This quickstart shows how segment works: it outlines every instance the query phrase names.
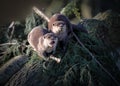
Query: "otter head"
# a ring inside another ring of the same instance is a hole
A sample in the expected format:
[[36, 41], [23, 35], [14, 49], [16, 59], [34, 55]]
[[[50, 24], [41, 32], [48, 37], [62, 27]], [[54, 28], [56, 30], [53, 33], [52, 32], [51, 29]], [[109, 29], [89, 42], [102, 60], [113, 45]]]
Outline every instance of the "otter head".
[[67, 26], [65, 22], [63, 21], [55, 21], [52, 25], [52, 27], [51, 31], [57, 35], [61, 35], [65, 33], [66, 35], [67, 31]]
[[56, 48], [58, 40], [58, 38], [52, 33], [48, 33], [43, 36], [44, 42], [43, 40], [44, 44], [43, 42], [45, 48], [54, 48], [52, 49]]

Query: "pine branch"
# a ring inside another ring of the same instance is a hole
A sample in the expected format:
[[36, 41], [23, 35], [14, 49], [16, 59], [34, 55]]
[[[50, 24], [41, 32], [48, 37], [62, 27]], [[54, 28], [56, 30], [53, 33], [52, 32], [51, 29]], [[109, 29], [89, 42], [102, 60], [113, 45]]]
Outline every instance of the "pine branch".
[[103, 67], [103, 66], [94, 56], [84, 45], [79, 39], [75, 33], [73, 31], [72, 33], [73, 35], [81, 46], [85, 49], [96, 63], [109, 75], [114, 81], [118, 86], [120, 86], [120, 84], [111, 74], [107, 69]]
[[[111, 75], [112, 74], [108, 72], [107, 69], [106, 70], [103, 66], [94, 56], [84, 45], [79, 39], [75, 33], [74, 33], [72, 29], [71, 30], [71, 31], [73, 35], [81, 46], [85, 49], [96, 63], [109, 75], [114, 81], [118, 86], [120, 86], [119, 82]], [[33, 7], [33, 9], [37, 14], [43, 18], [48, 22], [49, 22], [49, 18], [38, 9], [35, 7]]]
[[17, 45], [19, 43], [2, 43], [4, 44], [0, 44], [0, 46], [11, 45]]
[[26, 56], [22, 55], [18, 55], [20, 56], [17, 56], [5, 63], [0, 69], [0, 82], [1, 86], [3, 86], [3, 84], [5, 84], [10, 78], [10, 77], [23, 67], [23, 66], [27, 61], [28, 63], [28, 61], [30, 58]]
[[35, 12], [37, 14], [48, 22], [49, 22], [49, 18], [41, 11], [36, 7], [34, 5], [33, 9]]
[[58, 63], [60, 63], [61, 59], [59, 58], [57, 58], [51, 55], [50, 58], [50, 59], [54, 60]]
[[12, 38], [15, 30], [15, 23], [16, 22], [12, 21], [8, 28], [8, 32], [11, 31], [10, 38], [9, 36], [9, 40], [10, 42]]

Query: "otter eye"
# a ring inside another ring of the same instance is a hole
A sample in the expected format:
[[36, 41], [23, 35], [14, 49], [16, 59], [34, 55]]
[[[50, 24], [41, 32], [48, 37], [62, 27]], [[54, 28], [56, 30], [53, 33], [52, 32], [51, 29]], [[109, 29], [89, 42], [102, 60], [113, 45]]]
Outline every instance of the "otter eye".
[[47, 37], [50, 39], [50, 36]]
[[53, 22], [53, 27], [55, 25]]
[[56, 38], [57, 38], [57, 36], [53, 36]]
[[46, 38], [44, 35], [44, 40]]

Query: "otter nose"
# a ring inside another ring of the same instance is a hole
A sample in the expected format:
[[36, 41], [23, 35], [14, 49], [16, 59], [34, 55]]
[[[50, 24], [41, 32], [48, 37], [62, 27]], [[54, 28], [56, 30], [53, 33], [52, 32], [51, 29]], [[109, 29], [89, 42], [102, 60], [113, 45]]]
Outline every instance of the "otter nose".
[[60, 29], [57, 31], [61, 32], [62, 30], [62, 28], [58, 28]]
[[61, 27], [63, 27], [65, 25], [61, 23], [61, 24], [58, 25]]

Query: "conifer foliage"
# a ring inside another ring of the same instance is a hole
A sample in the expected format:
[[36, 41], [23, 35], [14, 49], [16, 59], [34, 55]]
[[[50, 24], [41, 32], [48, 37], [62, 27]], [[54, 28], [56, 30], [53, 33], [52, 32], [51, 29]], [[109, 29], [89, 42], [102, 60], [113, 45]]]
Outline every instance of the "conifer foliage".
[[[27, 41], [27, 35], [31, 30], [34, 26], [42, 25], [46, 27], [46, 22], [39, 17], [39, 16], [34, 13], [32, 13], [32, 14], [28, 16], [24, 22], [15, 22], [14, 26], [14, 31], [10, 32], [13, 28], [8, 28], [8, 25], [1, 27], [0, 32], [1, 32], [5, 33], [0, 37], [0, 65], [1, 69], [3, 65], [7, 63], [11, 58], [12, 60], [15, 56], [22, 55], [20, 54], [30, 57], [30, 60], [11, 76], [6, 83], [0, 83], [1, 86], [53, 86], [103, 86], [118, 86], [120, 81], [120, 71], [117, 66], [116, 63], [119, 57], [119, 53], [112, 47], [111, 46], [106, 44], [105, 40], [103, 40], [100, 36], [102, 35], [98, 32], [103, 28], [108, 28], [107, 24], [103, 21], [96, 19], [89, 19], [83, 20], [80, 22], [84, 27], [84, 28], [88, 30], [89, 32], [88, 34], [76, 31], [75, 33], [81, 42], [84, 44], [85, 48], [78, 43], [78, 42], [73, 35], [70, 39], [68, 46], [67, 51], [64, 56], [63, 58], [61, 53], [58, 47], [56, 54], [57, 58], [61, 58], [61, 62], [57, 64], [54, 60], [45, 61], [38, 56], [36, 52], [32, 50]], [[111, 76], [95, 61], [97, 60], [111, 75]], [[91, 52], [95, 59], [92, 58], [89, 52], [90, 52]], [[74, 13], [78, 12], [78, 8], [76, 12], [75, 10]], [[87, 48], [90, 51], [86, 51]], [[77, 16], [78, 18], [78, 14], [76, 14]], [[12, 29], [10, 30], [7, 29]], [[70, 5], [71, 3], [68, 6]]]

